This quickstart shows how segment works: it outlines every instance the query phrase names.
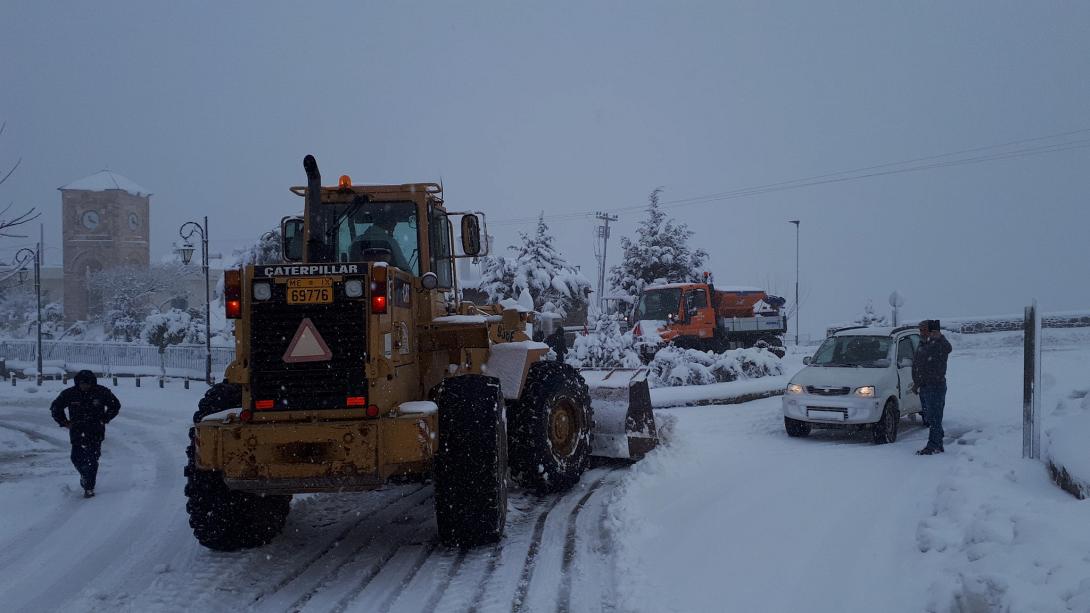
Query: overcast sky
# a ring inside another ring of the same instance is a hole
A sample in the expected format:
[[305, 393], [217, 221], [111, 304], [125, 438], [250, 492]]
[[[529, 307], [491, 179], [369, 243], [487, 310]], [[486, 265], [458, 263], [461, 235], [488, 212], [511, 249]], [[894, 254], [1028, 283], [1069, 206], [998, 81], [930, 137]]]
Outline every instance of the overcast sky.
[[[667, 202], [1080, 130], [1084, 132], [961, 156], [1015, 152], [1013, 157], [702, 202], [667, 210], [694, 230], [693, 243], [712, 254], [708, 266], [720, 284], [760, 285], [792, 298], [795, 275], [795, 229], [787, 220], [800, 219], [802, 333], [820, 334], [826, 324], [856, 317], [868, 298], [883, 311], [894, 288], [904, 294], [906, 318], [1016, 313], [1034, 296], [1046, 311], [1090, 308], [1090, 148], [1090, 2], [724, 2], [494, 3], [100, 2], [10, 2], [0, 13], [0, 116], [8, 128], [0, 140], [0, 168], [23, 162], [0, 192], [0, 203], [43, 210], [47, 247], [60, 246], [60, 186], [108, 167], [152, 191], [152, 260], [169, 253], [181, 222], [209, 215], [214, 251], [231, 253], [303, 206], [286, 188], [305, 183], [301, 159], [314, 153], [328, 183], [347, 173], [358, 183], [443, 181], [451, 209], [483, 209], [501, 246], [534, 224], [502, 222], [640, 205], [657, 185]], [[594, 281], [593, 220], [569, 215], [549, 223], [564, 254]], [[622, 210], [610, 248], [615, 265], [621, 235], [631, 235], [644, 213]], [[1075, 148], [1031, 156], [1025, 148], [1074, 141]], [[3, 239], [0, 256], [6, 258], [27, 240]], [[60, 249], [47, 249], [47, 262], [60, 264]]]

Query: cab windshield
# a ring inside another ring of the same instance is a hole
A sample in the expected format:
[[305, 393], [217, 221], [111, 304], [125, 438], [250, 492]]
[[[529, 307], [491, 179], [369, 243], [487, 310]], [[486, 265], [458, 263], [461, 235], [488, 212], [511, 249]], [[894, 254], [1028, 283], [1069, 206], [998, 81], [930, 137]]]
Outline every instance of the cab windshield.
[[679, 308], [681, 293], [680, 287], [647, 291], [643, 292], [635, 310], [635, 320], [667, 320], [669, 315], [677, 315]]
[[892, 341], [888, 336], [850, 335], [830, 337], [821, 345], [810, 363], [815, 366], [834, 367], [860, 367], [881, 368], [889, 366], [889, 351]]
[[345, 204], [322, 204], [312, 218], [311, 238], [312, 260], [332, 262], [367, 262], [382, 261], [417, 276], [420, 272], [418, 240], [418, 221], [415, 203], [409, 202], [372, 202], [364, 198], [360, 198], [353, 202]]

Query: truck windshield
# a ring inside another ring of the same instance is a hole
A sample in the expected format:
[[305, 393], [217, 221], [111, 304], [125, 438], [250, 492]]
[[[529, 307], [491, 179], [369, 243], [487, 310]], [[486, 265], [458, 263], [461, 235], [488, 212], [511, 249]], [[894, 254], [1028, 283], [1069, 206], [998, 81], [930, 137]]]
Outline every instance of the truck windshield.
[[829, 337], [819, 348], [810, 364], [815, 366], [834, 367], [867, 367], [880, 368], [889, 366], [889, 351], [892, 341], [888, 336], [873, 336], [851, 335]]
[[342, 204], [323, 204], [313, 215], [310, 233], [312, 243], [318, 241], [321, 261], [344, 262], [382, 261], [415, 275], [419, 275], [418, 222], [415, 203], [409, 202], [372, 202], [362, 198], [352, 203]]
[[666, 320], [668, 315], [672, 314], [676, 316], [678, 314], [681, 292], [681, 288], [667, 288], [643, 292], [635, 310], [635, 320]]

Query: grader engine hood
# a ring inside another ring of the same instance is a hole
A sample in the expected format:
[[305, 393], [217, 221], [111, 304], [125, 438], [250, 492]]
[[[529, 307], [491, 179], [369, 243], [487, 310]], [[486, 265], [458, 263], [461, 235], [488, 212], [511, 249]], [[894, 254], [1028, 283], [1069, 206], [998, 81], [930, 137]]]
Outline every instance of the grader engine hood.
[[368, 266], [364, 264], [298, 264], [254, 267], [250, 295], [251, 320], [249, 328], [251, 409], [255, 411], [337, 409], [364, 406], [368, 394], [367, 381], [362, 375], [366, 357], [368, 309]]

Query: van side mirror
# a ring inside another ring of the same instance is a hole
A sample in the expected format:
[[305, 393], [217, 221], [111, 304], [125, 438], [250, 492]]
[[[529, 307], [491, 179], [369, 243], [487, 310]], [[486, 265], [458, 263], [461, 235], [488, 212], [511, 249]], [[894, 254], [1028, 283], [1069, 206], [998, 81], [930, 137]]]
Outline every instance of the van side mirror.
[[811, 356], [805, 356], [802, 361], [804, 365], [808, 365], [810, 364], [812, 360]]
[[287, 261], [297, 262], [302, 260], [304, 244], [304, 219], [296, 217], [285, 217], [281, 222], [281, 250], [283, 259]]
[[463, 253], [468, 256], [476, 256], [480, 254], [481, 250], [480, 221], [475, 214], [466, 214], [461, 217], [461, 236]]

